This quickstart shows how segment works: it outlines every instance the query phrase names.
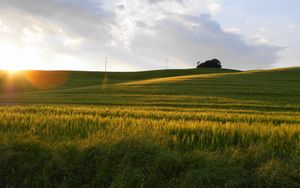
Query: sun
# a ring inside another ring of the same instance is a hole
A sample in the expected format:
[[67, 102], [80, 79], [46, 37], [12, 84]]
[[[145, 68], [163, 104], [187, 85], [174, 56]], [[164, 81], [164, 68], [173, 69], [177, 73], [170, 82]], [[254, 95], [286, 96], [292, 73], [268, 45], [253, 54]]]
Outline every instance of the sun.
[[17, 47], [18, 46], [8, 43], [4, 44], [6, 45], [0, 43], [0, 51], [4, 53], [0, 56], [0, 62], [1, 62], [0, 66], [0, 70], [2, 70], [6, 71], [11, 74], [14, 74], [26, 69], [29, 64], [30, 66], [32, 59], [31, 57], [30, 59], [30, 54]]
[[17, 74], [22, 71], [20, 70], [16, 70], [13, 69], [9, 70], [5, 70], [11, 75]]
[[3, 70], [9, 74], [12, 75], [16, 74], [22, 71], [21, 67], [19, 67], [13, 64], [5, 64], [7, 65], [3, 67]]
[[17, 76], [23, 72], [23, 70], [15, 69], [6, 69], [8, 68], [2, 70], [5, 72], [6, 72], [7, 76], [10, 78]]

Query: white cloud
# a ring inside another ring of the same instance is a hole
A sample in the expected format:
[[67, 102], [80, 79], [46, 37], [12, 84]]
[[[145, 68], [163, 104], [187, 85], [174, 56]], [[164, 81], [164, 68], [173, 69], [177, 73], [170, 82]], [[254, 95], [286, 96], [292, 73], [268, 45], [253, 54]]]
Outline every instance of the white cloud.
[[257, 43], [260, 44], [267, 44], [272, 45], [272, 43], [270, 39], [272, 35], [272, 34], [271, 30], [265, 27], [259, 27], [256, 31], [255, 35], [253, 40]]
[[240, 28], [236, 27], [227, 27], [229, 28], [224, 28], [224, 31], [227, 32], [236, 34], [240, 34], [241, 30]]
[[209, 14], [204, 14], [209, 8], [210, 14], [217, 14], [223, 9], [216, 1], [208, 0], [190, 0], [186, 1], [176, 0], [134, 0], [130, 1], [122, 0], [100, 1], [88, 0], [84, 1], [78, 0], [64, 0], [60, 1], [54, 0], [43, 1], [27, 0], [12, 0], [8, 1], [0, 1], [1, 11], [0, 9], [1, 20], [5, 20], [0, 25], [5, 25], [9, 28], [14, 28], [10, 34], [0, 33], [0, 41], [9, 40], [20, 52], [31, 51], [35, 58], [28, 58], [28, 63], [31, 59], [41, 67], [50, 68], [100, 70], [104, 68], [104, 57], [109, 56], [109, 70], [128, 70], [157, 69], [164, 68], [165, 56], [170, 58], [170, 68], [181, 68], [194, 67], [196, 61], [214, 58], [219, 58], [223, 63], [225, 67], [241, 69], [252, 69], [268, 67], [277, 59], [277, 52], [281, 49], [271, 44], [260, 44], [254, 43], [250, 44], [239, 35], [239, 29], [235, 27], [222, 29], [219, 23], [213, 20]]
[[289, 26], [288, 24], [288, 29], [293, 30], [298, 26], [295, 24], [290, 24]]
[[222, 9], [220, 4], [215, 2], [211, 3], [208, 5], [208, 7], [210, 14], [214, 15], [220, 13]]
[[0, 19], [0, 32], [7, 33], [9, 32], [9, 28], [4, 24], [3, 23]]

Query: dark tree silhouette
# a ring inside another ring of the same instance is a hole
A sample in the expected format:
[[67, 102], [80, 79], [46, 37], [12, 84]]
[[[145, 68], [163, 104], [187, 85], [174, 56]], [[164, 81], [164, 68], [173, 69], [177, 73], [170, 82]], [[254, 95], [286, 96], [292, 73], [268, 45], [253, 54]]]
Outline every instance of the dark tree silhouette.
[[199, 62], [197, 62], [197, 68], [222, 68], [221, 62], [217, 59], [211, 59], [213, 60], [208, 60], [203, 63]]

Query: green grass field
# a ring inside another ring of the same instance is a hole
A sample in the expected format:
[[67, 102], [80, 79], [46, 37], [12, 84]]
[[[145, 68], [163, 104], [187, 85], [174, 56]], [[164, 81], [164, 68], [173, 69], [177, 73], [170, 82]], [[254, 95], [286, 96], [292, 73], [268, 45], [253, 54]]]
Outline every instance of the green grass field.
[[188, 188], [197, 187], [300, 187], [300, 67], [291, 68], [240, 72], [235, 70], [211, 69], [167, 70], [127, 73], [71, 72], [62, 71], [58, 72], [28, 71], [12, 75], [5, 72], [0, 73], [0, 187], [184, 187]]

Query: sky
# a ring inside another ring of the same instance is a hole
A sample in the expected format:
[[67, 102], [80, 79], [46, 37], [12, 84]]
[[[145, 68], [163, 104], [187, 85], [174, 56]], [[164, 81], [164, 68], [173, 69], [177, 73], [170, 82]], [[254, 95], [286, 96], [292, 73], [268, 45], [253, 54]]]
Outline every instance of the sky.
[[107, 57], [107, 71], [134, 71], [160, 69], [166, 69], [166, 57], [168, 61], [168, 69], [174, 69], [194, 68], [197, 62], [215, 58], [219, 59], [225, 68], [245, 70], [260, 69], [267, 69], [281, 67], [300, 66], [300, 13], [298, 9], [300, 5], [300, 1], [292, 0], [238, 0], [100, 0], [0, 0], [0, 69], [18, 70], [23, 69], [46, 70], [78, 70], [103, 71], [105, 66], [105, 57]]

